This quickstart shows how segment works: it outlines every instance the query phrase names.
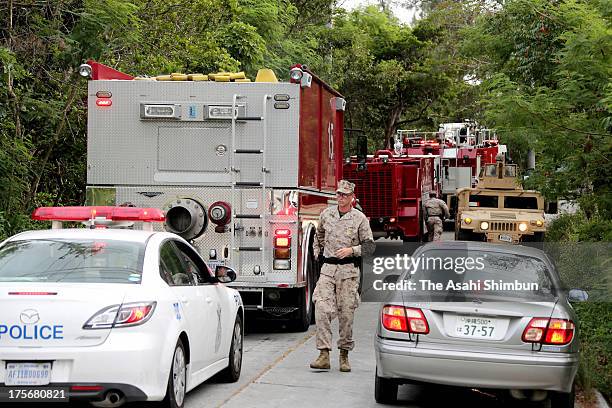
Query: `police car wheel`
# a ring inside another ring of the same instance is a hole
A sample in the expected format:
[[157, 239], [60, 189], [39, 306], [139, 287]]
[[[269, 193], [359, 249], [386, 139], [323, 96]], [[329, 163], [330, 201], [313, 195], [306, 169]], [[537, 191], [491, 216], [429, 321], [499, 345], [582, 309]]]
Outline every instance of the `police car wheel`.
[[185, 350], [182, 341], [179, 339], [177, 343], [173, 354], [165, 399], [163, 401], [163, 406], [170, 408], [182, 408], [184, 405], [186, 390], [186, 359]]
[[229, 366], [220, 372], [218, 377], [220, 381], [231, 383], [236, 382], [240, 379], [241, 372], [243, 349], [243, 329], [241, 317], [238, 315], [235, 322], [232, 337], [232, 341], [229, 353]]
[[377, 403], [390, 404], [397, 402], [398, 383], [390, 379], [383, 378], [378, 376], [377, 370], [376, 369], [375, 380], [375, 399]]

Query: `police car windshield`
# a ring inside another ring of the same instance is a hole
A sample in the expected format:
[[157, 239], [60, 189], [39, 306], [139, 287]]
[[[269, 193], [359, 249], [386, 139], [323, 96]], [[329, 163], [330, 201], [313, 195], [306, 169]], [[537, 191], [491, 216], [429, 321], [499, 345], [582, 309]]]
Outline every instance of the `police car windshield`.
[[420, 256], [419, 263], [414, 274], [406, 277], [416, 283], [415, 290], [411, 291], [411, 295], [433, 301], [472, 301], [476, 300], [501, 301], [555, 301], [556, 291], [548, 267], [541, 259], [510, 253], [487, 251], [445, 250], [430, 250]]
[[21, 240], [8, 242], [0, 248], [0, 282], [60, 282], [83, 283], [122, 283], [139, 284], [141, 279], [145, 245], [143, 243], [112, 240], [95, 240], [38, 239], [34, 240]]

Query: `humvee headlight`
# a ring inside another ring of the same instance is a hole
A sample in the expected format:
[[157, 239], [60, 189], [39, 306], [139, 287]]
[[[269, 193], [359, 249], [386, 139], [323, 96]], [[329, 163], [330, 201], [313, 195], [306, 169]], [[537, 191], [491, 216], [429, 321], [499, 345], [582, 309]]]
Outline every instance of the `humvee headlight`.
[[543, 221], [541, 220], [536, 220], [536, 226], [541, 227], [543, 226]]
[[482, 221], [480, 224], [480, 228], [483, 230], [488, 230], [489, 226], [489, 223], [485, 221]]
[[523, 222], [519, 223], [518, 227], [519, 231], [524, 232], [528, 229], [527, 223]]
[[464, 217], [464, 223], [469, 225], [470, 223], [471, 225], [472, 219], [470, 217], [466, 217], [465, 219]]

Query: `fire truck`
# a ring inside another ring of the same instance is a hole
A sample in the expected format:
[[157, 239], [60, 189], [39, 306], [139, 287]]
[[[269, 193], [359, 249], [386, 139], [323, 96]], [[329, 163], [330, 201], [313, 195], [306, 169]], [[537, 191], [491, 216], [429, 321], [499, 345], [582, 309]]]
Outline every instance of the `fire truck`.
[[298, 329], [306, 331], [314, 315], [312, 294], [318, 275], [318, 265], [313, 253], [313, 242], [320, 212], [335, 201], [335, 189], [342, 173], [344, 97], [301, 64], [291, 68], [289, 82], [278, 82], [271, 71], [250, 83], [240, 75], [221, 73], [206, 76], [201, 74], [168, 76], [138, 80], [92, 60], [80, 68], [81, 75], [91, 77], [88, 86], [88, 115], [87, 200], [89, 205], [131, 205], [164, 209], [166, 216], [165, 224], [159, 227], [179, 235], [191, 242], [211, 267], [218, 265], [230, 266], [238, 272], [238, 277], [231, 285], [241, 293], [246, 310], [259, 311], [264, 317], [289, 321]]
[[438, 139], [440, 143], [440, 166], [441, 198], [448, 204], [451, 214], [454, 219], [457, 195], [457, 189], [475, 187], [482, 167], [486, 164], [494, 164], [498, 154], [504, 154], [508, 151], [505, 145], [500, 144], [493, 130], [480, 127], [472, 120], [459, 123], [446, 123], [440, 124], [440, 129], [438, 133]]
[[373, 234], [375, 238], [389, 237], [406, 241], [422, 241], [426, 231], [422, 203], [428, 196], [430, 191], [436, 191], [435, 164], [435, 156], [427, 156], [411, 157], [389, 150], [377, 150], [374, 155], [364, 155], [362, 147], [361, 154], [347, 157], [343, 170], [344, 178], [355, 183], [355, 194], [364, 213], [369, 219]]

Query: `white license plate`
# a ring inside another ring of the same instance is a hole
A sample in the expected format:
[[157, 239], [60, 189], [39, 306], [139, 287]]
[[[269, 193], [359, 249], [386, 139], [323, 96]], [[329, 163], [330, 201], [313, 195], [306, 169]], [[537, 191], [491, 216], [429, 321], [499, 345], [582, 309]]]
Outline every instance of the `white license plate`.
[[8, 386], [36, 386], [47, 385], [50, 383], [51, 373], [51, 363], [6, 363], [5, 380], [5, 384]]
[[504, 234], [500, 234], [499, 236], [499, 240], [505, 242], [512, 243], [513, 241], [511, 235]]
[[474, 316], [457, 316], [457, 320], [455, 330], [455, 337], [476, 338], [480, 338], [484, 339], [493, 338], [497, 322], [495, 318], [491, 318]]

